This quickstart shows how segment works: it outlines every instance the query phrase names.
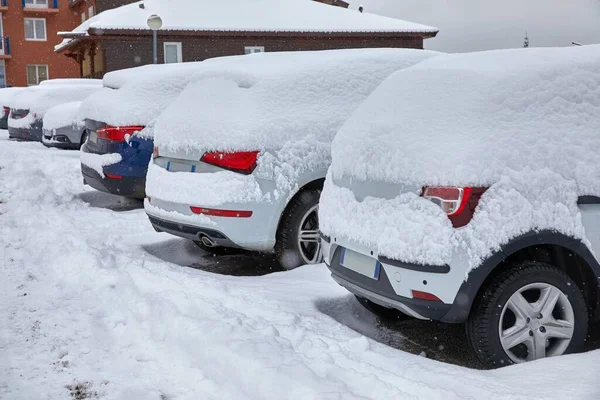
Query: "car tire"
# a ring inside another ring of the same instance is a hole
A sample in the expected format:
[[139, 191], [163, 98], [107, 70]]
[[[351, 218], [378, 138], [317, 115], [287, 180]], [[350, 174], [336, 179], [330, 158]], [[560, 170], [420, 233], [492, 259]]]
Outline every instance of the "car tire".
[[396, 309], [384, 307], [377, 304], [365, 298], [355, 295], [356, 298], [361, 305], [366, 309], [378, 317], [383, 320], [390, 321], [401, 321], [413, 319], [413, 318]]
[[[588, 309], [581, 290], [577, 284], [563, 272], [554, 266], [544, 263], [528, 261], [517, 265], [501, 273], [480, 290], [480, 294], [476, 300], [466, 325], [467, 335], [473, 349], [481, 361], [489, 368], [497, 368], [538, 358], [579, 352], [583, 350], [588, 327]], [[558, 338], [551, 336], [559, 332], [562, 336], [568, 330], [572, 338]], [[544, 301], [547, 295], [549, 299], [557, 298], [556, 302]], [[565, 320], [569, 322], [570, 327], [565, 327]]]
[[89, 134], [88, 136], [87, 130], [84, 130], [82, 134], [80, 142], [79, 149], [81, 149], [86, 142], [88, 138]]
[[[322, 262], [321, 240], [318, 234], [319, 230], [318, 225], [318, 217], [317, 213], [321, 190], [312, 189], [302, 191], [291, 200], [283, 215], [277, 232], [276, 239], [275, 252], [280, 265], [285, 269], [290, 270], [306, 264], [313, 264]], [[311, 241], [300, 243], [301, 236], [300, 231], [311, 232]], [[315, 257], [309, 257], [314, 253]]]

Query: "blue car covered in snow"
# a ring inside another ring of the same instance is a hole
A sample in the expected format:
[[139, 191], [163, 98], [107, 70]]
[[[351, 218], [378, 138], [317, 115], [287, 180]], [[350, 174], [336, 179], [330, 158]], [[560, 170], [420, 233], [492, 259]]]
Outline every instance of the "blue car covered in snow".
[[87, 140], [82, 148], [81, 165], [84, 182], [97, 190], [127, 197], [142, 199], [145, 197], [145, 184], [147, 169], [153, 150], [153, 142], [151, 138], [145, 138], [138, 134], [145, 128], [141, 126], [126, 126], [116, 127], [110, 126], [105, 123], [87, 119], [86, 124], [86, 130]]

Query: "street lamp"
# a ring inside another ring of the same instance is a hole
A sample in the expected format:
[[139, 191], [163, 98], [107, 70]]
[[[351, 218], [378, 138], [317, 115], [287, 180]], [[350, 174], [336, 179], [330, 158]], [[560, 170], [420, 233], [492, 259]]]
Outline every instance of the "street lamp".
[[153, 60], [154, 64], [158, 64], [158, 39], [157, 32], [162, 28], [163, 22], [160, 16], [153, 14], [148, 17], [147, 22], [148, 27], [153, 31]]

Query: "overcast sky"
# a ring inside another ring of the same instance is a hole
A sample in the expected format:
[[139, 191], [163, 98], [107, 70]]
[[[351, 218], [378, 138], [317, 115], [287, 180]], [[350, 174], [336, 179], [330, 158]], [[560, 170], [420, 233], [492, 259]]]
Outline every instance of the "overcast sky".
[[365, 11], [434, 26], [441, 30], [437, 38], [426, 40], [425, 47], [429, 49], [451, 52], [473, 51], [500, 48], [523, 47], [525, 31], [529, 32], [530, 46], [569, 46], [573, 40], [584, 44], [600, 43], [600, 0], [349, 0], [353, 9], [361, 4], [365, 7]]

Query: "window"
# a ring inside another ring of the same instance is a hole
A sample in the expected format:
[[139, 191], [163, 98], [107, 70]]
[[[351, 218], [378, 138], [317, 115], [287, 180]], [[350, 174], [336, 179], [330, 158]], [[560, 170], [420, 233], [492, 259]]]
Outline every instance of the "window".
[[164, 64], [173, 63], [182, 63], [182, 43], [178, 42], [164, 42]]
[[261, 53], [265, 51], [265, 50], [264, 46], [246, 46], [245, 49], [245, 54]]
[[29, 86], [36, 85], [43, 81], [48, 79], [48, 65], [27, 65], [27, 81]]
[[25, 7], [36, 8], [48, 8], [48, 0], [25, 0]]
[[5, 60], [0, 60], [0, 88], [5, 87], [6, 87], [7, 82], [6, 81], [6, 77]]
[[33, 40], [46, 41], [46, 20], [42, 18], [25, 18], [25, 36], [26, 40]]
[[81, 16], [81, 21], [82, 23], [86, 21], [86, 17], [85, 13], [82, 13]]
[[91, 18], [95, 15], [94, 12], [94, 6], [90, 6], [88, 11], [89, 13], [89, 18]]

